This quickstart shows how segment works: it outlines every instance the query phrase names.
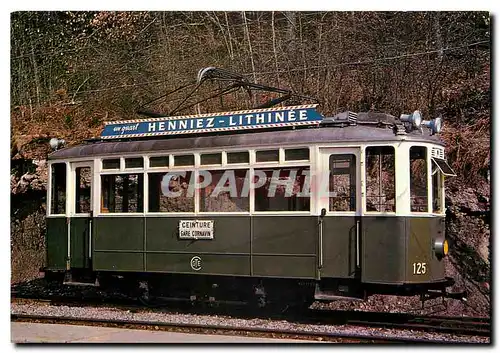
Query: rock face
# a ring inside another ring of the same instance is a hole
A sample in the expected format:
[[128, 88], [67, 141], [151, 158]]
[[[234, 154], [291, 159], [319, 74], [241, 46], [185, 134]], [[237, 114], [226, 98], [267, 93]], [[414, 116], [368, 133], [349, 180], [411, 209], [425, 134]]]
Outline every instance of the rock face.
[[11, 193], [15, 195], [18, 194], [23, 194], [27, 193], [31, 191], [45, 191], [47, 183], [48, 177], [48, 171], [47, 164], [46, 160], [34, 160], [30, 162], [37, 168], [34, 171], [25, 173], [19, 177], [14, 174], [11, 174]]
[[11, 176], [11, 258], [12, 273], [11, 281], [16, 282], [28, 280], [35, 278], [38, 274], [40, 267], [44, 266], [45, 256], [45, 234], [46, 196], [47, 174], [47, 164], [45, 160], [27, 161], [19, 159], [12, 163]]
[[[490, 237], [490, 184], [486, 180], [476, 184], [474, 188], [465, 185], [458, 180], [452, 180], [448, 185], [447, 202], [448, 206], [447, 219], [447, 236], [450, 241], [450, 254], [446, 269], [447, 275], [456, 279], [455, 289], [467, 290], [469, 297], [466, 311], [472, 314], [489, 315], [490, 305], [491, 258]], [[459, 307], [456, 307], [452, 309], [459, 311]]]

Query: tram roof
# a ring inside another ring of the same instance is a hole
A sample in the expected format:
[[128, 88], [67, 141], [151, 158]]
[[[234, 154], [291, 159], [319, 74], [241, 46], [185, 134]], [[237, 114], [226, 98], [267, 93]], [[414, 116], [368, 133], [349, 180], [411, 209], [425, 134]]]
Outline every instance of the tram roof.
[[422, 134], [416, 131], [402, 136], [395, 135], [392, 129], [358, 125], [343, 127], [314, 127], [291, 130], [263, 131], [254, 131], [246, 133], [219, 134], [198, 136], [178, 136], [163, 137], [152, 139], [147, 139], [120, 141], [113, 140], [88, 143], [68, 147], [55, 151], [48, 156], [49, 160], [89, 157], [130, 154], [134, 153], [191, 151], [201, 149], [238, 148], [301, 145], [307, 145], [321, 143], [355, 143], [364, 144], [372, 142], [378, 143], [383, 142], [391, 143], [403, 141], [424, 142], [445, 145], [436, 135], [431, 136], [426, 133]]

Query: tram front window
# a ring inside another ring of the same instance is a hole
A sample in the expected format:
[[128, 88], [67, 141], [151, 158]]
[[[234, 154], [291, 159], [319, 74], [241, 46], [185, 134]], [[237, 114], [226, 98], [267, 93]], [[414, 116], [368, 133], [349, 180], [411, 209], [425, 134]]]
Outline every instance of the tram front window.
[[433, 213], [442, 213], [443, 211], [442, 205], [443, 195], [444, 186], [443, 185], [443, 181], [444, 179], [440, 170], [433, 165], [432, 186], [432, 203]]
[[393, 146], [374, 146], [366, 148], [366, 161], [365, 165], [366, 171], [366, 210], [378, 212], [395, 212], [396, 207], [395, 200], [395, 151]]
[[410, 149], [410, 192], [411, 212], [428, 212], [428, 198], [427, 157], [427, 148], [422, 146], [412, 146]]

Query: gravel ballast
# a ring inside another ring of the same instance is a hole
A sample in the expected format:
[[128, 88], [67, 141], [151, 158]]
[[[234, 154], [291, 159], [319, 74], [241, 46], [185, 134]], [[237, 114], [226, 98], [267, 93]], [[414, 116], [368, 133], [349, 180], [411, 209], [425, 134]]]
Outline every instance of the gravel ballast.
[[257, 328], [293, 331], [305, 331], [313, 333], [324, 333], [358, 335], [389, 338], [394, 337], [436, 342], [440, 341], [444, 343], [475, 343], [486, 344], [490, 343], [490, 338], [484, 337], [446, 334], [416, 331], [379, 328], [374, 328], [346, 325], [333, 326], [329, 325], [296, 323], [284, 320], [255, 318], [251, 319], [245, 319], [219, 315], [194, 314], [153, 311], [133, 311], [108, 307], [71, 306], [59, 305], [55, 306], [47, 304], [41, 305], [34, 303], [11, 303], [11, 314], [21, 314], [83, 319], [118, 320], [134, 322], [142, 322], [178, 324], [201, 325], [217, 325], [225, 327], [246, 328], [250, 330]]

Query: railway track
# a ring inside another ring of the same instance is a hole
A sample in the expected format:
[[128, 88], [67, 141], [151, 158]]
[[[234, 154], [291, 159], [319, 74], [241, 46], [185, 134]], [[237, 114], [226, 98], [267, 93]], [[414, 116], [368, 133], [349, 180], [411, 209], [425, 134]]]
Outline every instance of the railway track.
[[[227, 308], [174, 307], [153, 309], [137, 304], [131, 304], [129, 300], [119, 303], [101, 302], [93, 300], [85, 302], [72, 300], [71, 298], [58, 298], [40, 300], [32, 299], [12, 298], [13, 302], [22, 303], [30, 303], [38, 305], [59, 305], [85, 307], [106, 307], [134, 313], [146, 312], [167, 313], [174, 313], [179, 312], [192, 314], [223, 315], [234, 318], [245, 319], [258, 318], [277, 321], [282, 320], [299, 325], [327, 325], [333, 327], [355, 326], [370, 328], [376, 328], [439, 333], [444, 334], [491, 337], [490, 320], [486, 318], [465, 318], [418, 316], [407, 314], [399, 314], [368, 312], [357, 312], [334, 310], [311, 310], [306, 313], [263, 313], [257, 314], [253, 312], [231, 310]], [[134, 325], [152, 327], [156, 326], [173, 329], [174, 324], [165, 323], [135, 322], [134, 323], [119, 321], [98, 320], [97, 322], [108, 325]], [[84, 321], [89, 319], [80, 318], [38, 317], [23, 314], [12, 314], [12, 320], [43, 320]], [[218, 326], [209, 328], [193, 325], [184, 325], [182, 329], [201, 330], [209, 330], [243, 332], [249, 335], [248, 329]], [[293, 331], [296, 336], [303, 337], [309, 335], [311, 339], [318, 339], [330, 341], [338, 339], [333, 336], [318, 334], [312, 335], [310, 331], [304, 332]], [[279, 332], [266, 329], [262, 329], [259, 334], [277, 335]], [[353, 339], [364, 340], [363, 335], [354, 336], [349, 334], [340, 339]], [[424, 340], [418, 339], [411, 340], [404, 338], [395, 341], [405, 342], [421, 342]], [[386, 337], [378, 339], [369, 339], [373, 342], [383, 340], [394, 341]], [[290, 336], [293, 332], [281, 332], [281, 335]]]
[[368, 312], [360, 312], [338, 311], [333, 312], [326, 310], [318, 310], [315, 315], [323, 318], [326, 322], [331, 316], [340, 315], [345, 315], [342, 319], [337, 318], [337, 320], [342, 320], [345, 324], [351, 325], [397, 329], [443, 333], [477, 336], [487, 337], [491, 337], [491, 323], [489, 318], [479, 317], [456, 317], [434, 316], [422, 316], [400, 313]]
[[179, 323], [156, 322], [148, 321], [111, 319], [83, 318], [48, 316], [24, 314], [11, 314], [11, 321], [22, 322], [31, 322], [53, 324], [89, 325], [94, 326], [127, 328], [128, 329], [157, 330], [188, 333], [251, 336], [249, 337], [263, 337], [283, 339], [295, 339], [326, 342], [347, 343], [414, 343], [418, 344], [439, 343], [444, 343], [440, 340], [433, 340], [392, 336], [381, 334], [382, 335], [367, 334], [330, 332], [320, 331], [313, 331], [298, 329], [289, 330], [265, 328], [261, 327], [241, 327], [229, 325], [210, 325]]
[[489, 318], [425, 316], [402, 313], [395, 313], [315, 309], [297, 312], [292, 310], [285, 312], [260, 311], [260, 312], [241, 306], [222, 305], [218, 307], [198, 305], [182, 302], [158, 303], [161, 305], [150, 307], [145, 306], [135, 298], [119, 293], [95, 290], [83, 291], [79, 288], [69, 288], [57, 286], [41, 285], [34, 290], [27, 290], [22, 287], [14, 287], [11, 293], [12, 303], [32, 303], [38, 305], [47, 305], [77, 307], [98, 307], [113, 308], [129, 312], [176, 313], [222, 316], [239, 319], [246, 319], [283, 320], [290, 323], [301, 325], [328, 325], [333, 327], [350, 326], [385, 329], [408, 330], [415, 332], [424, 332], [485, 337], [491, 337], [491, 327]]

